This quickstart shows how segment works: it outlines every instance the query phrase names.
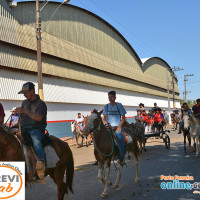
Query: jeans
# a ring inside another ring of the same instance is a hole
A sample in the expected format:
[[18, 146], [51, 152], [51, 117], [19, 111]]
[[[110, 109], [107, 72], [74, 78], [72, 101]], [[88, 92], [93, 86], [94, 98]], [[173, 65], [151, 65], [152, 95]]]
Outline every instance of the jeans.
[[39, 159], [40, 160], [44, 162], [45, 164], [45, 157], [44, 150], [43, 146], [42, 141], [44, 137], [44, 133], [43, 133], [38, 129], [31, 129], [33, 130], [29, 130], [29, 133], [32, 139], [33, 143], [33, 147], [35, 152]]
[[79, 123], [78, 126], [80, 127], [81, 131], [83, 131], [83, 127], [82, 123]]
[[115, 132], [116, 137], [118, 144], [120, 152], [120, 160], [123, 160], [124, 159], [125, 151], [124, 139], [123, 136], [122, 131], [118, 132]]
[[183, 129], [183, 120], [181, 120], [180, 123], [180, 128]]

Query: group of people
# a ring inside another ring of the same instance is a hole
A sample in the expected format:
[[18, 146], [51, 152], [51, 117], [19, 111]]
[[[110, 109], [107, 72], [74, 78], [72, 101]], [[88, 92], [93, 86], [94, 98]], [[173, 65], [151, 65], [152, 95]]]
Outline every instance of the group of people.
[[146, 132], [155, 131], [156, 127], [159, 132], [166, 121], [167, 119], [167, 114], [164, 108], [163, 113], [162, 110], [157, 105], [157, 103], [154, 103], [154, 107], [147, 113], [143, 103], [140, 103], [139, 105], [139, 109], [137, 111], [137, 116], [135, 117], [136, 121], [136, 122], [140, 122], [144, 125], [145, 129]]

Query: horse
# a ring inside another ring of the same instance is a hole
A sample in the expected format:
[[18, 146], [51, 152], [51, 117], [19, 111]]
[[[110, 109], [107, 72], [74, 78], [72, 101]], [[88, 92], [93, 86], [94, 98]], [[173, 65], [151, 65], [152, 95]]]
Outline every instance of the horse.
[[140, 151], [144, 150], [146, 153], [145, 142], [146, 144], [146, 139], [144, 138], [145, 130], [144, 126], [140, 123], [136, 123], [138, 122], [134, 123], [131, 123], [130, 125], [132, 129], [132, 130], [137, 137], [139, 143], [139, 147]]
[[198, 157], [199, 153], [199, 145], [200, 131], [200, 127], [199, 120], [193, 116], [189, 116], [189, 120], [190, 134], [194, 141], [194, 146], [196, 149], [196, 157]]
[[[68, 188], [73, 194], [73, 189], [72, 185], [74, 173], [74, 162], [72, 153], [68, 145], [68, 144], [53, 136], [49, 136], [53, 143], [53, 146], [60, 160], [57, 163], [55, 168], [46, 168], [45, 171], [45, 176], [49, 175], [57, 186], [58, 193], [57, 194], [57, 199], [59, 200], [63, 200], [65, 195], [67, 200], [69, 199], [68, 194]], [[0, 161], [25, 161], [25, 155], [23, 150], [23, 146], [17, 137], [17, 136], [10, 133], [1, 126], [0, 127]], [[32, 173], [35, 167], [35, 161], [33, 157], [31, 164], [32, 162], [32, 169], [30, 173], [27, 172], [27, 163], [26, 166], [25, 181], [27, 187], [27, 183], [33, 181], [33, 177], [38, 175]], [[63, 180], [63, 179], [66, 171], [66, 179], [65, 184]]]
[[[77, 145], [81, 147], [83, 146], [83, 141], [85, 138], [86, 143], [86, 147], [88, 147], [88, 143], [89, 144], [86, 136], [84, 139], [84, 136], [82, 132], [75, 121], [73, 122], [71, 122], [71, 129], [72, 133], [74, 133], [76, 140]], [[85, 119], [87, 117], [84, 117], [84, 124], [84, 126], [87, 119]], [[80, 136], [82, 140], [81, 139], [81, 143], [79, 143], [79, 138]]]
[[180, 121], [177, 115], [173, 113], [171, 117], [172, 117], [172, 122], [175, 129], [176, 131], [177, 129], [177, 125], [180, 124]]
[[188, 138], [189, 146], [189, 151], [191, 152], [192, 147], [191, 146], [191, 138], [189, 128], [190, 123], [190, 119], [189, 115], [184, 115], [183, 118], [183, 128], [182, 128], [184, 139], [184, 151], [186, 154], [186, 137]]
[[[109, 174], [111, 162], [112, 159], [114, 159], [118, 158], [119, 153], [118, 155], [119, 150], [114, 144], [112, 132], [109, 128], [109, 131], [104, 125], [101, 116], [102, 111], [98, 112], [95, 108], [92, 113], [88, 118], [88, 122], [83, 130], [83, 134], [87, 135], [91, 132], [93, 132], [93, 140], [95, 148], [94, 149], [94, 154], [98, 163], [98, 169], [99, 167], [98, 175], [98, 179], [102, 182], [104, 183], [104, 190], [102, 194], [100, 196], [105, 198], [108, 194], [108, 186], [112, 184], [109, 179]], [[133, 142], [128, 144], [126, 144], [126, 151], [131, 153], [134, 158], [134, 163], [136, 167], [136, 175], [135, 182], [139, 182], [138, 164], [137, 160], [141, 155], [141, 153], [139, 149], [137, 141], [137, 138], [129, 127], [126, 130], [128, 135], [129, 134], [132, 138]], [[121, 176], [121, 171], [123, 166], [122, 162], [118, 160], [117, 162], [118, 168], [117, 177], [115, 183], [113, 187], [116, 188], [114, 189], [119, 188], [119, 184]], [[103, 178], [104, 170], [104, 164], [105, 166], [105, 175]]]

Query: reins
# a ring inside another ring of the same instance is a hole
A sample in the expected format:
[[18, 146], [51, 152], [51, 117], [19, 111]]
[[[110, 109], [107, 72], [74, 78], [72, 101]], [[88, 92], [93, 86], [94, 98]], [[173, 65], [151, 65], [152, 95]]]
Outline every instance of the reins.
[[[109, 133], [111, 138], [112, 144], [112, 148], [111, 153], [107, 154], [102, 153], [97, 146], [95, 142], [95, 140], [93, 137], [93, 141], [95, 149], [99, 152], [98, 153], [105, 157], [108, 157], [112, 155], [114, 151], [114, 143], [112, 134], [110, 130], [108, 131]], [[98, 128], [94, 127], [93, 126], [92, 131], [93, 131]]]

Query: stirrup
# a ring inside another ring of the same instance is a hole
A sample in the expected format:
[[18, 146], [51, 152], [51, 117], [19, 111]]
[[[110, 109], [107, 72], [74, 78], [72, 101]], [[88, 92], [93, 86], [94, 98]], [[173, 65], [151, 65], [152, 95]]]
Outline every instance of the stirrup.
[[36, 166], [37, 173], [40, 180], [41, 180], [41, 184], [46, 184], [44, 177], [45, 177], [45, 166], [43, 162], [41, 161], [37, 161]]

